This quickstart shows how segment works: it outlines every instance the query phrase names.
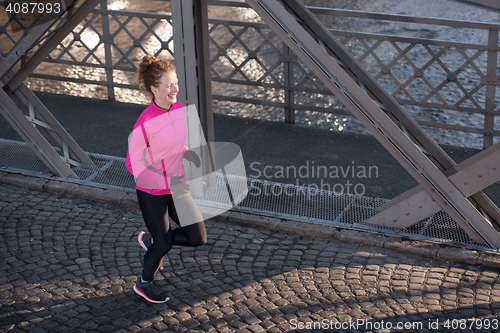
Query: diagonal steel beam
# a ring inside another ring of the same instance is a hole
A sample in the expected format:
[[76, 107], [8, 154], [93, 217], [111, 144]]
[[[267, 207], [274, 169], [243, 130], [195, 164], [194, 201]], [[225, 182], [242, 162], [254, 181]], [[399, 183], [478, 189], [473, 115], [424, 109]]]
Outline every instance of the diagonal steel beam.
[[[56, 15], [50, 15], [34, 26], [20, 42], [14, 46], [5, 59], [0, 57], [0, 74], [1, 80], [4, 84], [0, 91], [0, 112], [22, 138], [33, 150], [52, 173], [64, 177], [77, 177], [70, 167], [81, 163], [94, 164], [85, 153], [28, 87], [24, 84], [24, 80], [38, 65], [88, 14], [99, 2], [99, 0], [86, 0], [73, 14], [72, 10], [75, 0], [60, 0], [62, 11]], [[13, 70], [14, 65], [31, 49], [38, 43], [41, 37], [46, 34], [45, 41], [17, 72]], [[55, 142], [62, 150], [63, 156], [59, 155], [45, 138], [38, 130], [36, 126], [41, 127]], [[53, 31], [47, 32], [54, 24], [58, 20], [65, 15], [67, 15]], [[27, 117], [21, 109], [23, 104], [29, 115]]]
[[81, 163], [93, 165], [94, 163], [59, 122], [31, 90], [27, 87], [25, 83], [22, 83], [14, 92], [14, 96], [25, 105], [29, 113], [28, 120], [34, 125], [38, 125], [43, 128], [48, 135], [52, 138], [59, 147], [63, 153], [62, 159], [65, 163], [76, 166]]
[[276, 0], [245, 0], [337, 97], [367, 128], [396, 159], [420, 184], [430, 197], [450, 215], [474, 241], [500, 249], [500, 235], [493, 226], [481, 213], [457, 188], [443, 172], [456, 164], [425, 132], [332, 35], [299, 0], [280, 1]]
[[49, 143], [36, 129], [29, 121], [6, 92], [0, 88], [0, 112], [17, 132], [21, 137], [31, 148], [41, 160], [49, 169], [53, 173], [62, 177], [76, 177], [76, 175], [71, 169], [60, 157], [54, 149]]
[[[64, 154], [61, 157], [65, 163], [76, 166], [81, 163], [93, 165], [93, 162], [45, 106], [31, 90], [23, 82], [9, 97], [17, 104], [22, 104], [28, 112], [27, 118], [31, 124], [40, 126], [54, 141]], [[9, 74], [4, 77], [5, 81], [16, 73], [12, 69]], [[19, 133], [19, 129], [17, 125], [13, 128]], [[3, 59], [0, 55], [0, 61]]]
[[[13, 91], [22, 84], [22, 83], [35, 69], [54, 49], [90, 12], [93, 9], [100, 3], [100, 0], [86, 0], [73, 14], [69, 16], [61, 26], [57, 27], [53, 34], [49, 36], [42, 46], [32, 55], [19, 71], [5, 82], [4, 90], [9, 91]], [[0, 76], [2, 78], [7, 72], [7, 71]]]
[[0, 79], [3, 79], [4, 77], [14, 66], [39, 40], [67, 10], [69, 7], [70, 9], [76, 0], [59, 0], [61, 11], [58, 15], [54, 13], [44, 15], [41, 19], [37, 19], [33, 24], [34, 26], [29, 29], [17, 44], [13, 47], [0, 64]]
[[39, 25], [31, 29], [28, 34], [24, 35], [22, 39], [13, 47], [0, 64], [0, 79], [2, 79], [15, 65], [27, 51], [29, 51], [40, 37], [47, 32], [47, 30], [51, 27], [55, 20], [55, 19], [48, 22]]
[[[406, 228], [420, 221], [437, 213], [442, 210], [441, 206], [427, 194], [427, 193], [420, 185], [385, 204], [377, 208], [382, 212], [363, 222], [397, 228], [405, 227]], [[457, 188], [465, 197], [469, 197], [500, 181], [500, 143], [499, 143], [473, 156], [445, 173]], [[491, 216], [485, 211], [481, 213], [486, 217], [489, 218], [491, 223], [500, 229], [498, 216]]]

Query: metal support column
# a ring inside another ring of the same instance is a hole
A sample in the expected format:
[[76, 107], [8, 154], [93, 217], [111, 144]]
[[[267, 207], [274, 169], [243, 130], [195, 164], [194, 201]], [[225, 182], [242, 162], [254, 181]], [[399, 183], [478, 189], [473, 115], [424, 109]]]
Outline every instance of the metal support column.
[[212, 143], [214, 138], [213, 129], [213, 116], [210, 71], [210, 64], [208, 31], [207, 0], [171, 0], [174, 35], [174, 49], [175, 63], [180, 86], [180, 91], [177, 98], [185, 105], [196, 105], [207, 141]]
[[107, 92], [108, 100], [114, 101], [115, 97], [113, 85], [113, 63], [112, 59], [111, 46], [113, 42], [111, 38], [110, 31], [108, 11], [108, 5], [107, 7], [108, 0], [101, 0], [101, 13], [103, 34], [104, 40], [103, 40], [105, 56], [105, 67], [107, 87]]
[[495, 118], [496, 102], [497, 69], [498, 57], [498, 52], [496, 51], [499, 41], [499, 31], [491, 30], [490, 29], [488, 37], [488, 43], [489, 49], [487, 55], [486, 90], [485, 112], [484, 119], [483, 148], [485, 149], [493, 145], [493, 135]]
[[[198, 113], [205, 140], [208, 144], [214, 142], [214, 131], [212, 101], [210, 64], [208, 26], [208, 5], [207, 0], [171, 0], [174, 36], [174, 50], [175, 64], [179, 81], [179, 90], [178, 99], [186, 106], [195, 105]], [[203, 165], [207, 167], [213, 163], [214, 152], [210, 152], [211, 156], [203, 156], [208, 150], [202, 150]], [[191, 183], [191, 187], [194, 194], [202, 192], [201, 179], [199, 182]], [[188, 133], [188, 141], [191, 136], [194, 142], [201, 142], [197, 139], [201, 133]], [[196, 127], [189, 126], [189, 123], [197, 123], [187, 118], [188, 130], [197, 130]], [[207, 185], [216, 180], [206, 176], [204, 180]], [[209, 174], [208, 167], [206, 174]]]
[[295, 124], [295, 111], [294, 106], [295, 102], [294, 83], [294, 64], [293, 62], [294, 58], [294, 54], [286, 44], [287, 43], [283, 43], [283, 65], [284, 69], [285, 99], [285, 122], [291, 124]]
[[193, 0], [171, 0], [172, 19], [174, 38], [174, 60], [177, 71], [177, 75], [179, 80], [179, 92], [176, 98], [184, 105], [190, 105], [194, 104], [198, 109], [198, 92], [196, 67], [197, 63], [196, 58], [197, 52], [195, 44], [194, 18], [193, 7]]
[[[500, 234], [495, 228], [499, 221], [493, 221], [500, 211], [481, 191], [470, 197], [461, 192], [461, 187], [447, 175], [457, 173], [459, 178], [465, 174], [459, 174], [454, 162], [427, 134], [421, 127], [378, 83], [363, 67], [299, 0], [245, 0], [288, 45], [316, 75], [337, 97], [366, 127], [393, 156], [419, 183], [424, 192], [421, 196], [411, 200], [411, 204], [419, 205], [419, 200], [434, 202], [447, 212], [474, 241], [500, 249]], [[500, 180], [500, 176], [495, 173], [488, 177], [488, 181]], [[482, 158], [478, 163], [478, 168], [489, 168]], [[469, 181], [476, 184], [475, 178]]]
[[212, 101], [211, 78], [211, 69], [209, 43], [208, 14], [208, 0], [194, 0], [195, 32], [195, 37], [197, 53], [198, 81], [199, 106], [200, 119], [206, 136], [207, 142], [214, 142], [213, 106]]

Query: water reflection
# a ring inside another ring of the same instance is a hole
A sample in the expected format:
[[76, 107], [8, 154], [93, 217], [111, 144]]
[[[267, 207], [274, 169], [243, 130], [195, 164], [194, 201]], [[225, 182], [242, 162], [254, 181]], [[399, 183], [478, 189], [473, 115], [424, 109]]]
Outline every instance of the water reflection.
[[123, 10], [127, 9], [130, 5], [129, 1], [125, 0], [116, 0], [108, 3], [108, 9], [111, 10]]
[[[173, 50], [171, 23], [163, 19], [153, 28], [156, 35], [148, 34], [139, 47], [133, 45], [133, 38], [139, 38], [145, 33], [145, 24], [153, 24], [150, 19], [134, 19], [126, 25], [127, 32], [120, 26], [125, 19], [117, 14], [118, 23], [110, 17], [111, 31], [116, 33], [112, 47], [114, 66], [120, 68], [113, 71], [113, 82], [136, 85], [134, 67], [146, 53], [154, 54], [161, 50], [158, 56], [165, 59], [173, 59], [165, 47]], [[443, 0], [402, 1], [390, 0], [309, 0], [303, 2], [309, 5], [408, 15], [490, 22], [497, 22], [498, 15]], [[484, 43], [487, 34], [465, 29], [409, 24], [402, 25], [394, 22], [377, 22], [370, 20], [324, 17], [319, 17], [329, 28], [421, 38], [439, 39], [470, 43]], [[236, 43], [212, 65], [223, 78], [236, 70], [235, 79], [273, 83], [274, 79], [283, 82], [283, 68], [279, 65], [273, 72], [274, 78], [265, 73], [278, 60], [273, 47], [281, 50], [281, 41], [273, 39], [270, 44], [262, 48], [257, 55], [263, 66], [254, 59], [244, 63], [248, 55], [248, 49]], [[461, 88], [452, 82], [441, 89], [438, 94], [432, 95], [432, 87], [422, 79], [413, 81], [397, 94], [397, 98], [418, 100], [430, 96], [428, 101], [454, 103], [464, 98], [477, 83], [478, 72], [486, 73], [485, 53], [459, 73], [459, 78], [469, 86]], [[52, 56], [63, 54], [61, 59], [85, 61], [91, 64], [105, 63], [104, 48], [98, 33], [88, 28], [82, 23], [73, 31], [80, 36], [80, 41], [73, 41], [73, 36], [68, 36]], [[366, 129], [354, 117], [310, 111], [300, 111], [295, 113], [297, 125], [317, 126], [331, 130], [367, 133]], [[107, 98], [107, 88], [99, 85], [46, 80], [30, 78], [27, 83], [34, 90], [97, 98]], [[442, 122], [482, 128], [485, 116], [479, 114], [405, 106], [406, 110], [416, 119]], [[221, 101], [214, 101], [214, 110], [218, 113], [270, 120], [284, 121], [283, 109]], [[281, 90], [213, 82], [213, 93], [284, 103], [284, 95]], [[381, 72], [381, 65], [374, 56], [379, 57], [386, 64], [398, 57], [408, 44], [383, 42], [377, 49], [376, 54], [368, 56], [361, 60], [368, 71], [374, 75]], [[482, 139], [480, 135], [433, 129], [428, 129], [429, 133], [440, 143], [482, 148]], [[114, 10], [146, 11], [160, 13], [170, 13], [169, 2], [153, 1], [130, 2], [126, 0], [109, 1], [108, 8]], [[402, 57], [391, 69], [392, 77], [381, 76], [377, 79], [391, 93], [399, 90], [394, 80], [404, 83], [416, 70]], [[105, 82], [107, 78], [104, 69], [66, 65], [56, 65], [57, 71], [67, 78], [83, 78], [93, 81]], [[252, 9], [210, 6], [209, 17], [257, 22], [262, 21]], [[297, 103], [329, 108], [343, 108], [337, 99], [327, 95], [296, 93]], [[115, 88], [115, 99], [122, 102], [147, 104], [150, 97], [135, 90]], [[406, 55], [419, 69], [433, 58], [429, 51], [418, 44]], [[468, 60], [456, 50], [450, 50], [443, 57], [443, 61], [451, 72], [459, 68]], [[434, 85], [445, 80], [447, 74], [443, 67], [435, 63], [425, 71], [425, 78]], [[249, 29], [240, 37], [251, 51], [257, 48], [262, 39], [255, 30]], [[210, 37], [222, 44], [233, 38], [233, 34], [225, 28], [217, 28]], [[368, 47], [355, 40], [349, 40], [346, 45], [356, 57], [362, 55]], [[37, 68], [36, 73], [54, 73], [54, 65], [43, 63]], [[466, 100], [462, 106], [476, 108], [475, 102]], [[92, 23], [100, 32], [100, 18], [96, 17]], [[477, 100], [479, 106], [484, 107], [484, 97]], [[475, 56], [468, 50], [463, 50], [469, 58]], [[500, 121], [496, 120], [495, 128], [500, 129]], [[212, 47], [212, 58], [217, 50]], [[161, 41], [170, 41], [164, 46]], [[433, 52], [439, 53], [437, 46]]]

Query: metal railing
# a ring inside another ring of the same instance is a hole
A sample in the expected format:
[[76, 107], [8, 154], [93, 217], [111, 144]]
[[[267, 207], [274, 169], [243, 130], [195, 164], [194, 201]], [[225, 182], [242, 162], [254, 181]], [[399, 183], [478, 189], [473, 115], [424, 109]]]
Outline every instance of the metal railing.
[[[500, 81], [497, 73], [499, 48], [498, 41], [500, 25], [494, 24], [373, 13], [345, 10], [309, 7], [317, 16], [339, 19], [365, 19], [477, 30], [486, 33], [485, 43], [467, 43], [352, 31], [330, 30], [384, 88], [401, 104], [406, 106], [417, 121], [423, 126], [475, 134], [482, 137], [484, 148], [491, 146], [495, 137], [500, 137], [500, 129], [494, 126], [499, 114], [497, 98]], [[286, 122], [295, 123], [296, 112], [313, 111], [343, 115], [351, 115], [309, 70], [264, 23], [211, 18], [209, 24], [213, 99], [217, 101], [243, 103], [282, 108]], [[102, 0], [101, 8], [96, 8], [74, 32], [51, 53], [44, 64], [30, 77], [106, 87], [107, 98], [113, 100], [117, 89], [139, 89], [135, 80], [136, 65], [145, 53], [165, 58], [173, 58], [172, 19], [171, 15], [116, 10], [108, 10], [106, 1]], [[244, 1], [212, 1], [208, 4], [216, 6], [248, 7]], [[458, 121], [463, 115], [484, 117], [480, 127], [477, 121], [472, 124]], [[428, 119], [433, 110], [452, 112], [448, 119]]]
[[[237, 188], [250, 188], [247, 197], [233, 208], [242, 211], [311, 223], [397, 236], [461, 246], [478, 250], [491, 250], [487, 246], [475, 243], [446, 212], [442, 211], [429, 217], [410, 227], [402, 229], [369, 224], [362, 222], [378, 213], [377, 208], [389, 201], [386, 199], [366, 197], [353, 194], [338, 193], [321, 189], [309, 188], [305, 191], [303, 187], [292, 184], [277, 183], [266, 180], [231, 176], [231, 183]], [[0, 169], [32, 176], [108, 189], [113, 189], [134, 193], [135, 181], [132, 175], [125, 169], [125, 158], [91, 153], [87, 153], [95, 165], [82, 164], [74, 168], [77, 178], [62, 178], [53, 175], [34, 153], [26, 143], [0, 138], [0, 155], [7, 157]], [[202, 211], [204, 207], [217, 208], [228, 208], [227, 197], [220, 197], [220, 191], [209, 191], [201, 197], [194, 197]], [[217, 180], [224, 183], [222, 174], [216, 174]]]

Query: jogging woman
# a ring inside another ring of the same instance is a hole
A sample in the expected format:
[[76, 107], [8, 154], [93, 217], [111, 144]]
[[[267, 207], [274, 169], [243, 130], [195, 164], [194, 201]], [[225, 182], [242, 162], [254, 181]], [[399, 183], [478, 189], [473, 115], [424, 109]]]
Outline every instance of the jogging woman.
[[[206, 230], [202, 216], [189, 192], [189, 186], [186, 181], [183, 159], [194, 163], [196, 167], [200, 166], [200, 157], [185, 146], [186, 134], [186, 125], [183, 118], [182, 104], [177, 101], [178, 83], [175, 67], [170, 62], [158, 59], [150, 55], [145, 55], [139, 67], [139, 83], [153, 96], [153, 100], [140, 116], [134, 126], [134, 130], [130, 139], [126, 163], [127, 168], [136, 178], [136, 188], [139, 205], [149, 233], [141, 232], [138, 236], [139, 243], [146, 251], [143, 262], [143, 271], [133, 289], [137, 294], [154, 303], [162, 303], [169, 300], [168, 296], [161, 290], [154, 280], [154, 276], [161, 264], [164, 257], [173, 245], [190, 246], [200, 246], [206, 242]], [[180, 227], [174, 230], [170, 224], [169, 217]]]

